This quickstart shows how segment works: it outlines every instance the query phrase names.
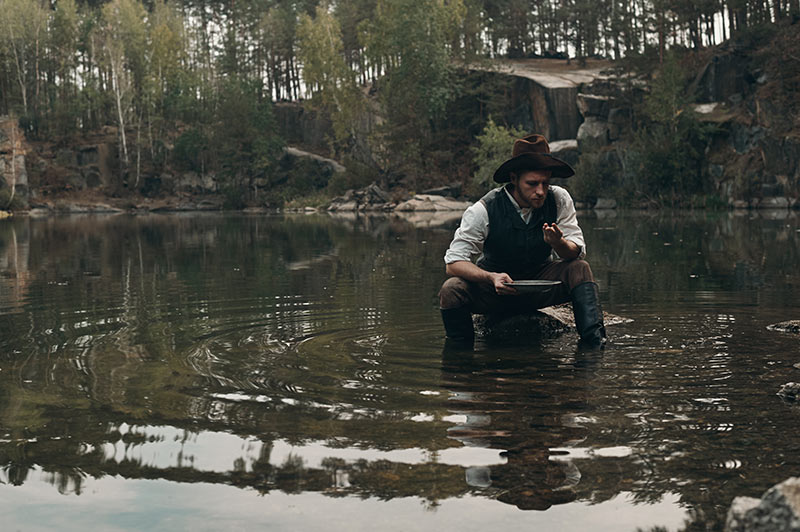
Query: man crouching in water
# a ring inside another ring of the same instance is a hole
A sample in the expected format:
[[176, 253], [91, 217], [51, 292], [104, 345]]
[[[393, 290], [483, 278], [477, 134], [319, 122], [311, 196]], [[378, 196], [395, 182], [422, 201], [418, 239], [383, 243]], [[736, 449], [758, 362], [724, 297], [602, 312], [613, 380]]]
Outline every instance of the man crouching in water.
[[[572, 197], [564, 188], [549, 184], [551, 177], [565, 178], [574, 175], [574, 171], [567, 163], [552, 156], [547, 141], [543, 136], [534, 134], [515, 141], [511, 157], [495, 171], [494, 181], [504, 185], [491, 191], [464, 212], [461, 223], [445, 255], [446, 271], [450, 277], [443, 285], [439, 294], [441, 312], [447, 338], [459, 344], [472, 345], [474, 338], [472, 313], [485, 314], [501, 311], [523, 312], [571, 301], [581, 348], [598, 349], [604, 345], [606, 337], [598, 289], [588, 263], [584, 260], [585, 248], [583, 234], [578, 224]], [[541, 294], [521, 295], [506, 282], [533, 279], [561, 281], [561, 285]], [[552, 260], [552, 251], [558, 255], [559, 260]], [[480, 254], [476, 264], [471, 261]]]

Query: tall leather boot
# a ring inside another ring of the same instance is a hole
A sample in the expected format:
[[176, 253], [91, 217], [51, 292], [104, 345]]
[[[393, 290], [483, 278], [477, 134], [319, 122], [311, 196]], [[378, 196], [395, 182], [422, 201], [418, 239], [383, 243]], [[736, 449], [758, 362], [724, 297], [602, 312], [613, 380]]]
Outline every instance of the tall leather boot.
[[454, 347], [472, 347], [474, 340], [474, 330], [471, 312], [466, 308], [460, 307], [451, 309], [441, 309], [441, 314], [446, 334], [448, 344]]
[[572, 289], [571, 296], [576, 326], [580, 338], [579, 343], [579, 348], [598, 349], [603, 347], [606, 341], [606, 333], [603, 322], [603, 315], [599, 300], [599, 292], [597, 284], [593, 282], [585, 282]]

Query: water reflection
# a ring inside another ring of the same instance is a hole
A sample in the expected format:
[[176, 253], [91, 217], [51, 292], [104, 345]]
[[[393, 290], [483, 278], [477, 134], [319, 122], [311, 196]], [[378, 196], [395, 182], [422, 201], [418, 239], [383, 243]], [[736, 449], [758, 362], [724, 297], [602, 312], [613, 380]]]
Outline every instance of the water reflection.
[[513, 509], [542, 510], [527, 514], [556, 515], [564, 507], [575, 527], [588, 526], [594, 509], [615, 504], [635, 515], [633, 508], [659, 503], [681, 517], [688, 511], [695, 526], [719, 524], [733, 495], [757, 495], [770, 485], [800, 471], [800, 460], [792, 435], [799, 411], [773, 396], [780, 384], [797, 378], [796, 336], [765, 331], [766, 325], [798, 316], [798, 216], [788, 210], [783, 217], [730, 214], [629, 214], [582, 217], [605, 309], [635, 320], [611, 330], [612, 342], [600, 361], [576, 357], [572, 336], [529, 344], [527, 340], [481, 343], [472, 355], [443, 353], [436, 294], [443, 278], [442, 256], [457, 222], [378, 217], [191, 215], [149, 216], [91, 216], [0, 221], [0, 482], [24, 490], [43, 483], [86, 499], [88, 484], [109, 478], [242, 487], [263, 494], [316, 494], [336, 500], [418, 500], [430, 510], [472, 497]]
[[474, 466], [466, 469], [466, 482], [471, 486], [484, 489], [487, 495], [525, 510], [546, 510], [553, 505], [575, 501], [581, 473], [570, 452], [586, 439], [587, 433], [583, 423], [592, 422], [591, 418], [581, 413], [589, 400], [590, 386], [596, 367], [603, 358], [597, 354], [578, 354], [579, 358], [553, 359], [533, 346], [525, 346], [525, 356], [519, 358], [518, 350], [504, 353], [493, 350], [491, 355], [446, 349], [443, 354], [443, 380], [450, 393], [454, 412], [463, 416], [463, 421], [447, 430], [450, 437], [469, 446], [497, 449], [506, 463], [489, 466]]

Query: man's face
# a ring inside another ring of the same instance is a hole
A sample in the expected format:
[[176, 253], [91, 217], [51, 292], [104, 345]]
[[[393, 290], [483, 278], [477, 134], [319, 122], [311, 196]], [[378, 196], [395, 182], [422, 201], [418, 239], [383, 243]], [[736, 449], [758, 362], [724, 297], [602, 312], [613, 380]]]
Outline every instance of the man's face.
[[539, 208], [543, 206], [549, 187], [551, 171], [547, 170], [535, 170], [531, 171], [524, 171], [517, 177], [512, 176], [511, 182], [514, 186], [513, 195], [518, 204], [523, 208]]

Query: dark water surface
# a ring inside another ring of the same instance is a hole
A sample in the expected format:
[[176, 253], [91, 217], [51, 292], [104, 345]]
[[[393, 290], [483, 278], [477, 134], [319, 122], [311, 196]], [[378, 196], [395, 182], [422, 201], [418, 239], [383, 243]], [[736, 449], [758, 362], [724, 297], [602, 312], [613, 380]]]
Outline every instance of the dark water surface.
[[800, 317], [800, 222], [793, 212], [751, 214], [663, 212], [580, 216], [606, 310], [635, 320], [609, 329], [613, 340], [601, 358], [575, 355], [574, 334], [547, 340], [480, 341], [471, 357], [445, 354], [435, 294], [444, 278], [442, 256], [458, 220], [436, 227], [397, 218], [339, 220], [324, 216], [168, 215], [18, 219], [0, 221], [0, 504], [4, 530], [454, 530], [555, 530], [718, 529], [734, 495], [758, 496], [770, 486], [800, 472], [800, 409], [774, 395], [781, 383], [800, 380], [800, 336], [768, 331], [768, 324]]

